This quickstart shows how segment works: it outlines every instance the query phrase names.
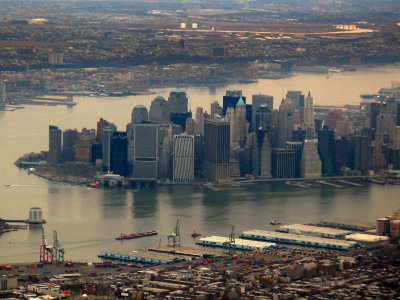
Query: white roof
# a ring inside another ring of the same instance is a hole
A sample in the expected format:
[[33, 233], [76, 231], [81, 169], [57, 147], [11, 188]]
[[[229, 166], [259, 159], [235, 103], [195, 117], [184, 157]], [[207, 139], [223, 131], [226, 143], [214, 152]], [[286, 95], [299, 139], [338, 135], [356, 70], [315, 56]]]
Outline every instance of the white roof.
[[325, 227], [307, 225], [299, 224], [293, 224], [289, 225], [284, 225], [280, 227], [281, 229], [298, 230], [304, 232], [306, 232], [318, 234], [318, 233], [328, 235], [345, 235], [350, 234], [353, 232], [346, 230], [336, 229]]
[[252, 235], [271, 237], [284, 239], [296, 241], [303, 241], [323, 244], [332, 245], [338, 245], [348, 247], [353, 247], [355, 242], [335, 239], [325, 238], [313, 236], [298, 235], [296, 234], [276, 232], [272, 231], [268, 231], [253, 229], [254, 230], [244, 231], [243, 234]]
[[373, 242], [388, 241], [389, 239], [389, 237], [385, 236], [372, 235], [368, 234], [356, 233], [354, 234], [348, 235], [344, 238], [347, 240], [353, 240], [363, 242]]

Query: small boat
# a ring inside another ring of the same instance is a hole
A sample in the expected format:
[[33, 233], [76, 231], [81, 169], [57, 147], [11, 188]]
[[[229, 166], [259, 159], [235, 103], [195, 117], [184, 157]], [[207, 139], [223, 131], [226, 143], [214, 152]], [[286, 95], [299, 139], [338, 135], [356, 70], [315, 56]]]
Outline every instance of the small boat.
[[10, 184], [5, 184], [5, 187], [10, 187], [12, 185]]
[[282, 225], [282, 223], [280, 222], [275, 221], [277, 220], [272, 220], [271, 222], [270, 220], [270, 225]]
[[195, 238], [196, 237], [201, 236], [201, 234], [196, 232], [195, 229], [194, 232], [190, 235]]

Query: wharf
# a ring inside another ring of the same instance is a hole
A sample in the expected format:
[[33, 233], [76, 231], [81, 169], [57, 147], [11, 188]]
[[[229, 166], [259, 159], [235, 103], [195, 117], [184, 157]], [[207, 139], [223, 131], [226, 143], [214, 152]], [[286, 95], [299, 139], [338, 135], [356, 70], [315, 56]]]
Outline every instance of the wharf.
[[343, 188], [343, 186], [331, 183], [332, 182], [328, 182], [321, 180], [317, 180], [316, 183], [324, 184], [330, 186], [338, 188]]
[[257, 250], [265, 250], [274, 248], [278, 246], [278, 245], [274, 243], [255, 241], [248, 240], [239, 238], [235, 238], [234, 242], [231, 242], [228, 237], [214, 236], [199, 239], [197, 244], [205, 246], [216, 247], [226, 248], [240, 250], [248, 251]]
[[351, 185], [359, 187], [363, 187], [363, 185], [356, 183], [348, 181], [342, 180], [335, 180], [338, 182]]
[[180, 255], [195, 257], [202, 257], [209, 256], [216, 257], [223, 256], [223, 252], [204, 249], [185, 247], [176, 247], [162, 246], [158, 246], [160, 247], [148, 249], [150, 250], [148, 251], [153, 251], [157, 252], [173, 254]]
[[125, 261], [137, 262], [147, 264], [169, 264], [181, 261], [185, 261], [184, 257], [180, 255], [175, 255], [164, 253], [160, 253], [152, 251], [137, 250], [115, 249], [108, 251], [103, 251], [98, 257], [105, 259], [112, 259], [116, 260]]
[[323, 219], [325, 220], [321, 220], [321, 224], [325, 226], [335, 227], [340, 228], [354, 230], [363, 231], [373, 229], [377, 228], [376, 227], [373, 223], [364, 222], [356, 220], [336, 219]]
[[354, 233], [352, 231], [346, 230], [333, 229], [333, 228], [317, 226], [298, 224], [292, 224], [290, 225], [286, 225], [280, 226], [279, 231], [288, 233], [299, 232], [302, 234], [307, 235], [312, 235], [331, 238], [342, 238], [347, 235]]

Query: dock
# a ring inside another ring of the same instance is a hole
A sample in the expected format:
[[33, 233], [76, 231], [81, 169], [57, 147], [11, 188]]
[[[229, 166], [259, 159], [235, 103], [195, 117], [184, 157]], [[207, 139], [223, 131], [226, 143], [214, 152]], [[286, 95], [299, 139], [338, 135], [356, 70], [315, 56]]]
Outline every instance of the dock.
[[213, 236], [202, 238], [195, 244], [213, 247], [219, 247], [223, 248], [226, 247], [232, 249], [248, 251], [257, 250], [265, 250], [275, 248], [279, 245], [274, 243], [255, 241], [251, 241], [239, 238], [235, 238], [234, 242], [230, 242], [229, 237]]
[[346, 230], [335, 229], [327, 227], [316, 226], [299, 224], [293, 224], [289, 225], [284, 225], [280, 226], [279, 231], [289, 233], [299, 232], [303, 235], [310, 235], [331, 238], [342, 238], [347, 235], [354, 233], [352, 231]]
[[338, 182], [351, 185], [359, 187], [363, 187], [363, 185], [361, 184], [356, 183], [348, 181], [342, 180], [335, 180]]
[[323, 219], [325, 220], [321, 220], [321, 224], [325, 226], [335, 227], [340, 228], [353, 230], [364, 231], [374, 229], [376, 228], [375, 224], [367, 222], [358, 221], [358, 220], [337, 219]]
[[330, 182], [319, 180], [318, 180], [315, 182], [322, 184], [323, 184], [334, 187], [339, 188], [343, 188], [343, 186], [335, 184]]
[[105, 251], [101, 252], [101, 254], [97, 256], [104, 259], [110, 259], [122, 261], [143, 263], [144, 264], [169, 264], [187, 260], [181, 255], [175, 255], [164, 253], [160, 253], [151, 251], [137, 250], [115, 249], [113, 250]]
[[339, 250], [347, 250], [361, 245], [357, 242], [334, 239], [311, 236], [306, 236], [295, 234], [270, 231], [259, 230], [253, 229], [255, 230], [244, 231], [241, 236], [242, 238], [259, 241], [270, 241], [281, 244], [279, 243], [294, 244], [309, 247], [316, 247], [332, 249]]
[[176, 247], [162, 246], [158, 246], [160, 247], [148, 249], [150, 250], [148, 251], [152, 251], [164, 253], [179, 255], [194, 257], [216, 257], [223, 256], [223, 252], [219, 251], [204, 249], [185, 247]]

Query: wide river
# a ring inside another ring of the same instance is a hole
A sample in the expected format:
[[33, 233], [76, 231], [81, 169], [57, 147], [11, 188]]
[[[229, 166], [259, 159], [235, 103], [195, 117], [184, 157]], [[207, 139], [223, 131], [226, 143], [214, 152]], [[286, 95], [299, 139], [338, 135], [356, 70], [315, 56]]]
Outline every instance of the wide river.
[[[308, 189], [280, 184], [253, 185], [242, 191], [214, 192], [199, 186], [183, 185], [148, 188], [136, 191], [120, 189], [92, 189], [85, 187], [51, 182], [32, 175], [14, 166], [13, 162], [24, 153], [48, 150], [48, 124], [54, 124], [63, 129], [72, 128], [95, 128], [97, 120], [102, 117], [116, 124], [119, 130], [123, 130], [129, 121], [132, 108], [139, 103], [148, 106], [157, 94], [167, 98], [172, 88], [154, 89], [156, 95], [113, 98], [75, 97], [77, 104], [73, 109], [62, 106], [27, 106], [23, 109], [12, 112], [0, 111], [0, 219], [27, 219], [30, 206], [40, 206], [48, 223], [44, 225], [48, 242], [52, 243], [52, 230], [57, 230], [59, 239], [66, 250], [66, 259], [80, 261], [95, 261], [102, 250], [121, 248], [135, 249], [167, 244], [167, 235], [172, 232], [177, 219], [179, 219], [183, 246], [195, 246], [190, 234], [194, 229], [204, 236], [215, 235], [228, 235], [233, 224], [237, 233], [249, 229], [271, 229], [269, 221], [275, 219], [285, 223], [318, 222], [321, 218], [330, 217], [348, 218], [373, 221], [400, 208], [400, 186], [380, 186], [363, 183], [363, 187], [347, 187], [343, 188], [325, 187]], [[352, 72], [325, 74], [298, 74], [294, 77], [280, 80], [262, 80], [253, 84], [237, 84], [211, 89], [200, 87], [190, 87], [184, 88], [189, 97], [189, 105], [193, 112], [199, 105], [209, 111], [210, 103], [216, 100], [221, 102], [226, 89], [241, 89], [251, 104], [251, 95], [259, 93], [273, 95], [276, 109], [287, 90], [301, 90], [306, 94], [310, 89], [315, 104], [326, 105], [359, 104], [359, 94], [376, 93], [381, 87], [390, 87], [392, 81], [400, 81], [400, 65], [374, 68], [365, 68]], [[41, 238], [41, 229], [32, 229], [0, 234], [0, 264], [38, 261]], [[160, 231], [158, 236], [120, 242], [113, 239], [120, 234], [154, 229]]]

